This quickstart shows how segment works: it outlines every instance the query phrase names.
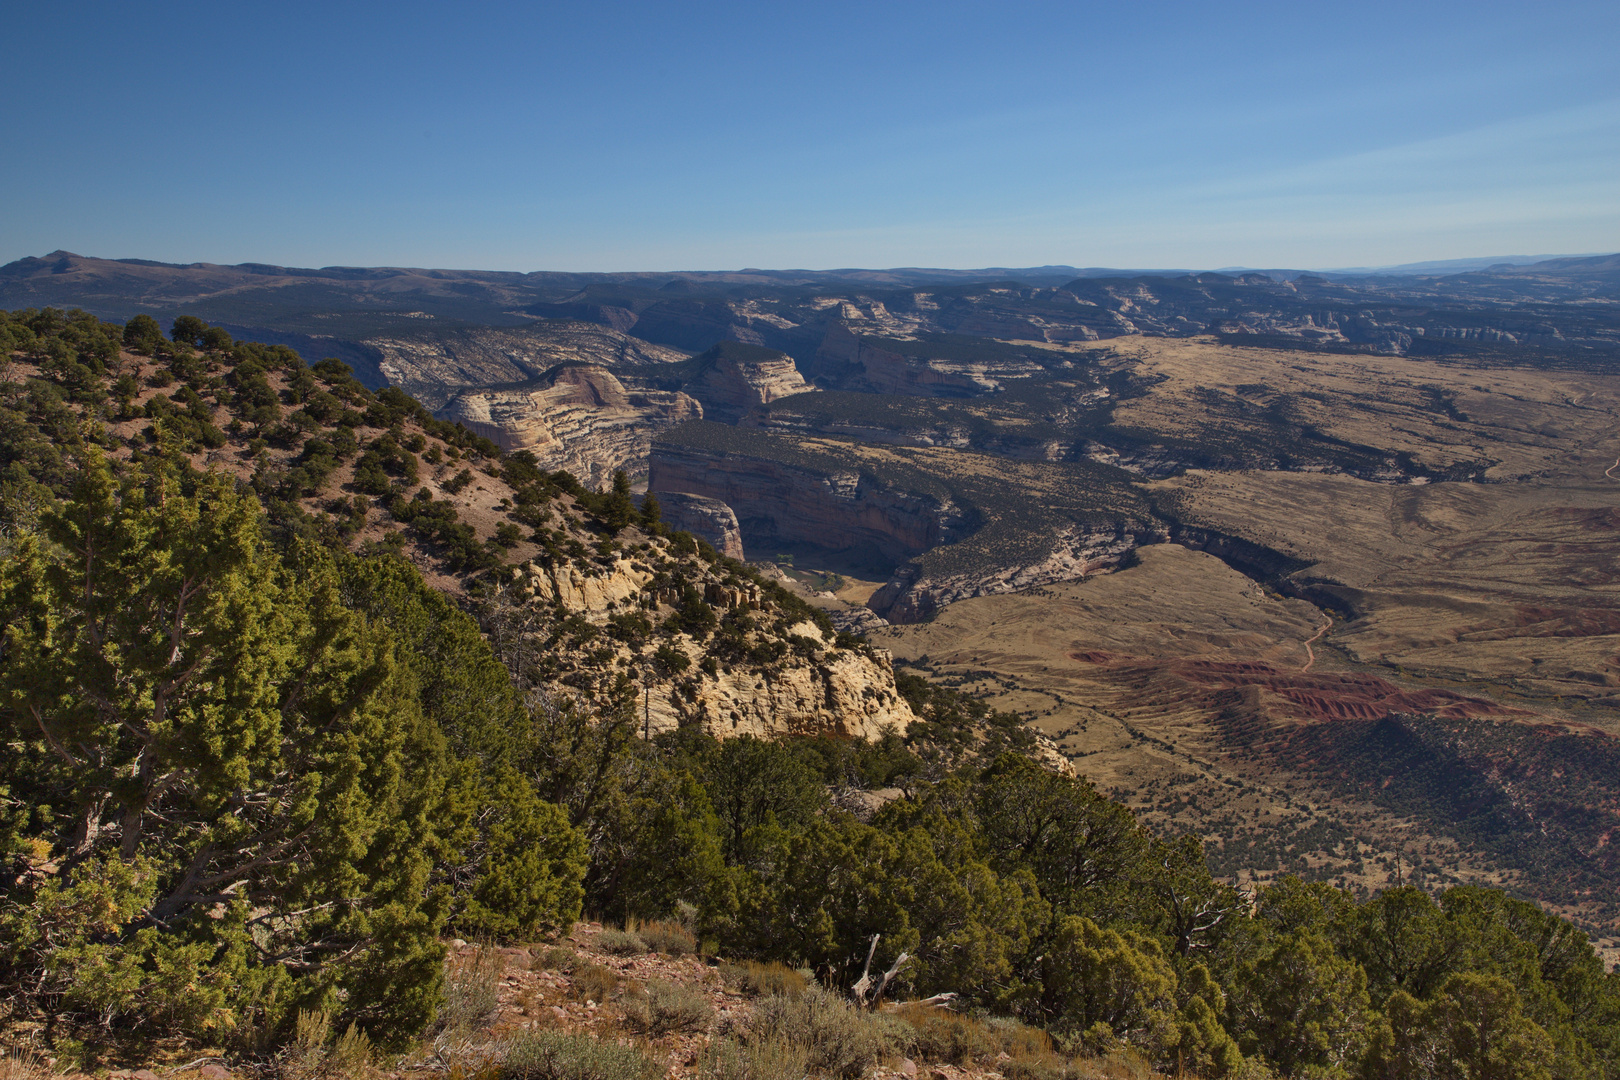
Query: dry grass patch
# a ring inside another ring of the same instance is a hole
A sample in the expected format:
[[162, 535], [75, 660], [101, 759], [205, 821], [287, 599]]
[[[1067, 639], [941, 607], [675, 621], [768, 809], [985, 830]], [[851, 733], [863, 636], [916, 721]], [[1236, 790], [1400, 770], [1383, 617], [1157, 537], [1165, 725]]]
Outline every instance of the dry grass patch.
[[670, 956], [684, 956], [697, 952], [697, 941], [692, 932], [680, 924], [666, 921], [655, 921], [640, 925], [635, 932], [650, 951]]
[[451, 957], [448, 962], [444, 987], [445, 1004], [440, 1014], [440, 1022], [447, 1030], [470, 1029], [494, 1013], [499, 1003], [499, 985], [507, 965], [506, 957], [492, 946], [480, 946], [476, 950]]
[[803, 1080], [807, 1072], [809, 1059], [805, 1049], [779, 1040], [762, 1040], [745, 1043], [724, 1037], [711, 1043], [699, 1060], [697, 1070], [699, 1080]]
[[727, 986], [750, 996], [765, 996], [776, 995], [790, 998], [798, 996], [810, 985], [809, 980], [799, 972], [778, 961], [767, 963], [749, 961], [741, 964], [726, 964], [721, 966], [720, 974]]
[[620, 988], [624, 981], [618, 974], [601, 965], [591, 964], [578, 968], [572, 973], [571, 991], [575, 1000], [586, 1001], [605, 1002]]

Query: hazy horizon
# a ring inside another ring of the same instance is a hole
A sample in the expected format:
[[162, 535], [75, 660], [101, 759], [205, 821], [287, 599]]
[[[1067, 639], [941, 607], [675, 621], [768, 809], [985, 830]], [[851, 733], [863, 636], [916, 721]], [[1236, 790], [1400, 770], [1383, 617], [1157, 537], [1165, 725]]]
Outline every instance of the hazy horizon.
[[202, 259], [154, 259], [138, 255], [110, 256], [58, 247], [46, 252], [19, 256], [0, 265], [32, 258], [45, 258], [62, 252], [77, 257], [129, 263], [154, 263], [178, 267], [205, 265], [229, 266], [270, 265], [302, 270], [395, 269], [456, 272], [661, 274], [840, 273], [929, 272], [960, 274], [1038, 270], [1073, 270], [1081, 272], [1116, 270], [1122, 274], [1185, 273], [1232, 273], [1284, 271], [1310, 273], [1371, 274], [1398, 271], [1460, 272], [1500, 264], [1527, 265], [1555, 259], [1597, 258], [1616, 253], [1607, 251], [1529, 255], [1500, 255], [1421, 260], [1404, 263], [1382, 263], [1363, 266], [1249, 266], [1243, 265], [1163, 267], [1141, 265], [1103, 266], [1072, 263], [1050, 263], [1035, 265], [993, 264], [982, 266], [851, 265], [818, 267], [764, 265], [741, 267], [619, 267], [603, 270], [581, 270], [565, 266], [520, 269], [480, 266], [436, 266], [420, 261], [383, 264], [334, 263], [322, 265], [268, 262], [258, 258], [226, 263]]

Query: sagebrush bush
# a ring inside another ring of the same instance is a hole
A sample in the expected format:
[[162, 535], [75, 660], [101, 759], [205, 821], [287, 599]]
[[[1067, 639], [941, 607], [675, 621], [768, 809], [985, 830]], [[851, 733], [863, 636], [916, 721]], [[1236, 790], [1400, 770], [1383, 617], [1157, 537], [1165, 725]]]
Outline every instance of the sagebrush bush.
[[808, 1067], [808, 1055], [803, 1048], [778, 1040], [757, 1040], [744, 1043], [728, 1038], [721, 1038], [707, 1046], [698, 1063], [699, 1080], [804, 1080]]
[[795, 997], [775, 995], [762, 998], [756, 1006], [747, 1041], [752, 1045], [759, 1042], [785, 1043], [803, 1049], [812, 1070], [832, 1076], [853, 1078], [879, 1062], [884, 1055], [909, 1051], [911, 1027], [886, 1015], [864, 1013], [846, 1000], [819, 987], [809, 987]]
[[596, 936], [593, 943], [598, 950], [609, 955], [620, 956], [628, 956], [644, 954], [648, 951], [648, 945], [638, 934], [629, 931], [605, 930]]
[[506, 964], [504, 956], [495, 948], [485, 945], [469, 953], [451, 957], [448, 962], [444, 987], [444, 1005], [440, 1014], [440, 1022], [447, 1030], [469, 1029], [495, 1012], [498, 1004], [498, 989]]
[[740, 964], [723, 964], [720, 972], [726, 984], [743, 993], [753, 996], [779, 995], [786, 997], [794, 997], [803, 992], [809, 984], [809, 980], [801, 973], [780, 962], [760, 963], [753, 960]]
[[637, 1047], [575, 1034], [529, 1030], [516, 1035], [506, 1042], [499, 1074], [502, 1080], [655, 1080], [663, 1075], [665, 1069]]
[[566, 972], [577, 966], [578, 956], [572, 949], [558, 946], [549, 946], [531, 960], [531, 967], [554, 971]]
[[693, 1032], [705, 1028], [714, 1012], [706, 997], [684, 985], [666, 980], [656, 979], [625, 997], [624, 1012], [627, 1023], [635, 1029], [655, 1036], [678, 1032]]
[[572, 976], [572, 993], [577, 1000], [602, 1002], [607, 1000], [621, 985], [622, 979], [614, 972], [600, 965], [592, 964], [575, 969]]
[[327, 1012], [300, 1010], [296, 1018], [293, 1038], [276, 1059], [276, 1075], [282, 1080], [361, 1080], [377, 1075], [374, 1063], [375, 1052], [370, 1039], [352, 1023], [335, 1041], [331, 1041], [331, 1014]]
[[672, 956], [683, 956], [697, 951], [697, 942], [694, 934], [685, 927], [675, 923], [659, 921], [644, 924], [637, 929], [636, 933], [651, 951]]
[[913, 1032], [913, 1055], [922, 1061], [960, 1065], [992, 1058], [1003, 1049], [1001, 1043], [985, 1024], [946, 1009], [938, 1009], [920, 1005], [907, 1005], [891, 1014], [911, 1027]]

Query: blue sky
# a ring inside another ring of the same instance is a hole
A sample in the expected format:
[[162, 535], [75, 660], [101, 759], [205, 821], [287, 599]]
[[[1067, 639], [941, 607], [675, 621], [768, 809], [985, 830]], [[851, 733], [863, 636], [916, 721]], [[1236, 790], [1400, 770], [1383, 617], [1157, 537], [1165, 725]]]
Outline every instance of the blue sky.
[[1334, 267], [1462, 257], [1620, 250], [1620, 4], [1366, 3], [593, 3], [170, 3], [6, 3], [5, 60], [0, 66], [0, 262], [63, 248], [84, 254], [189, 261], [591, 270], [1034, 265]]

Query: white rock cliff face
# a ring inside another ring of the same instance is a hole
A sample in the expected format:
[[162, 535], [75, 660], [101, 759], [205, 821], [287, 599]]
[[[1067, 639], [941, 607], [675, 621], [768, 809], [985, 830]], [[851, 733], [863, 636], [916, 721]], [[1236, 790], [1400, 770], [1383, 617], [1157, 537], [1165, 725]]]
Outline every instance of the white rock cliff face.
[[426, 330], [410, 335], [374, 337], [363, 343], [376, 354], [379, 371], [393, 384], [401, 386], [431, 409], [443, 407], [455, 394], [467, 388], [519, 383], [538, 378], [561, 363], [589, 363], [606, 366], [622, 363], [646, 365], [675, 362], [686, 358], [684, 353], [635, 339], [606, 327], [588, 323], [546, 320], [540, 326], [512, 328], [474, 327], [442, 332]]
[[738, 559], [745, 559], [745, 553], [738, 519], [730, 506], [720, 500], [679, 492], [658, 492], [657, 496], [662, 512], [662, 520], [670, 529], [688, 532], [707, 541], [722, 554]]
[[784, 355], [777, 359], [748, 362], [722, 356], [704, 370], [683, 389], [703, 403], [706, 418], [726, 422], [735, 422], [753, 409], [778, 399], [814, 390], [803, 378], [792, 359]]
[[654, 432], [685, 420], [702, 418], [702, 406], [681, 391], [630, 391], [607, 369], [592, 364], [556, 367], [537, 380], [519, 387], [474, 389], [459, 393], [435, 414], [441, 419], [460, 423], [475, 433], [489, 438], [506, 451], [529, 450], [547, 470], [567, 469], [592, 487], [608, 481], [615, 470], [644, 471]]
[[[866, 739], [879, 738], [888, 728], [903, 732], [917, 718], [896, 688], [889, 653], [873, 648], [836, 648], [812, 622], [800, 622], [789, 631], [814, 645], [814, 657], [795, 649], [772, 663], [715, 665], [712, 672], [702, 670], [706, 647], [685, 633], [674, 636], [670, 643], [688, 657], [690, 667], [678, 676], [643, 685], [637, 711], [654, 733], [696, 723], [717, 737], [824, 733]], [[630, 559], [621, 558], [606, 567], [548, 569], [532, 565], [514, 569], [512, 584], [526, 593], [530, 604], [560, 604], [568, 613], [602, 625], [614, 612], [641, 611], [658, 624], [673, 613], [670, 593], [650, 588], [655, 574]], [[731, 587], [712, 582], [704, 588], [714, 606], [756, 610], [770, 605], [760, 600], [757, 586]], [[631, 649], [628, 645], [603, 636], [592, 647], [613, 649], [617, 655], [606, 664], [616, 667]], [[567, 657], [564, 662], [602, 664], [600, 658]]]

